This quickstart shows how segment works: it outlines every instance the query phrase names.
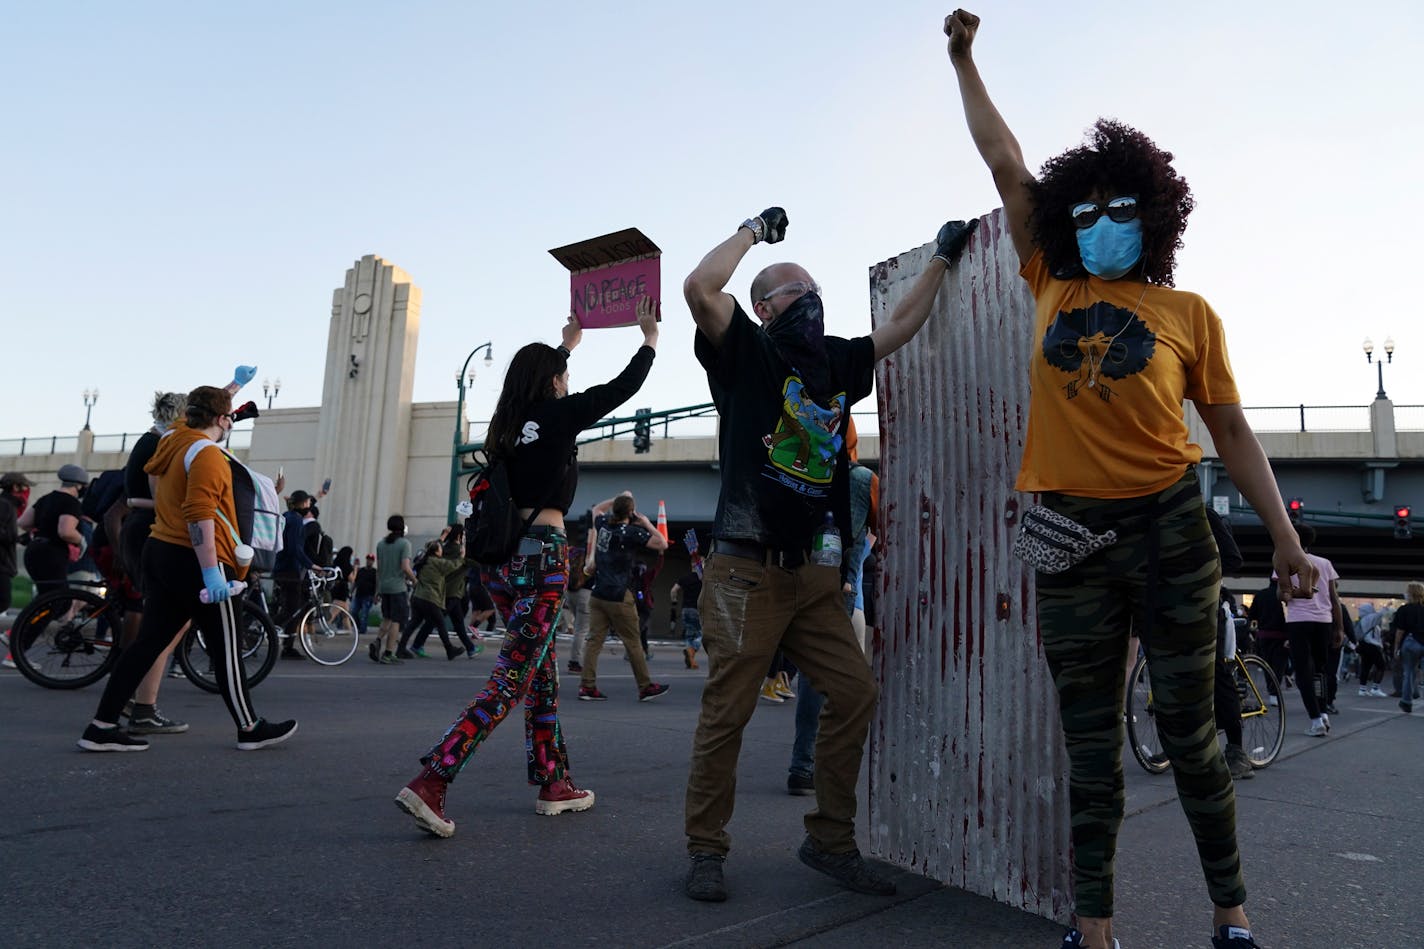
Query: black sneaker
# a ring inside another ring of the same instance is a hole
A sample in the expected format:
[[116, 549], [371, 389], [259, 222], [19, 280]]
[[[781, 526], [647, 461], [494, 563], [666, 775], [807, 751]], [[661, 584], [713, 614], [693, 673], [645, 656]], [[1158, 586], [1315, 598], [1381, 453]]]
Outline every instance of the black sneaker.
[[836, 854], [818, 850], [808, 836], [798, 850], [798, 857], [805, 864], [833, 878], [846, 887], [857, 892], [881, 896], [890, 896], [896, 894], [896, 885], [871, 868], [857, 850]]
[[812, 776], [790, 771], [787, 781], [787, 790], [790, 795], [797, 796], [813, 796], [815, 792], [814, 780]]
[[246, 751], [257, 750], [281, 743], [297, 732], [298, 724], [294, 719], [278, 723], [272, 723], [260, 718], [251, 730], [239, 730], [237, 748]]
[[1249, 930], [1241, 927], [1223, 925], [1218, 928], [1218, 935], [1212, 937], [1212, 943], [1213, 949], [1261, 949], [1253, 939]]
[[582, 673], [582, 664], [575, 660], [570, 660], [567, 665], [567, 671], [570, 673]]
[[369, 643], [368, 650], [369, 657], [373, 662], [380, 663], [381, 655], [379, 647], [379, 640]]
[[136, 735], [159, 734], [174, 734], [186, 732], [189, 728], [188, 723], [167, 718], [155, 707], [147, 707], [139, 706], [130, 719], [128, 729], [130, 733]]
[[691, 855], [691, 866], [685, 884], [685, 894], [695, 900], [711, 902], [723, 902], [727, 897], [723, 873], [724, 856], [719, 854], [697, 853]]
[[77, 743], [78, 747], [86, 751], [99, 752], [123, 752], [144, 751], [148, 749], [148, 742], [141, 738], [132, 737], [123, 729], [116, 725], [101, 727], [91, 723]]
[[644, 702], [651, 701], [656, 699], [669, 691], [669, 686], [665, 684], [652, 683], [639, 691], [639, 701]]

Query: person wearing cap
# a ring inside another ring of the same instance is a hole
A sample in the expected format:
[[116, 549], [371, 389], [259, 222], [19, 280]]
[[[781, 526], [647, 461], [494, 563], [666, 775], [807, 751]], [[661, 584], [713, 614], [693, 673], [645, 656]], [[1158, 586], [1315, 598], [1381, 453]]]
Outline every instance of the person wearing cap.
[[10, 609], [12, 584], [18, 572], [15, 550], [19, 537], [18, 518], [27, 506], [31, 483], [25, 475], [11, 472], [0, 477], [0, 615]]
[[176, 423], [162, 438], [145, 470], [152, 480], [155, 522], [142, 554], [145, 595], [143, 621], [137, 638], [120, 656], [93, 717], [77, 744], [83, 751], [145, 751], [149, 743], [118, 726], [120, 712], [154, 662], [186, 623], [195, 622], [203, 629], [223, 699], [236, 726], [238, 750], [258, 750], [284, 741], [297, 731], [297, 721], [267, 722], [254, 712], [242, 668], [241, 633], [229, 581], [245, 578], [252, 551], [236, 534], [238, 519], [231, 464], [226, 454], [207, 442], [222, 444], [232, 429], [232, 396], [228, 390], [203, 385], [188, 394], [185, 419]]
[[46, 495], [26, 510], [18, 519], [18, 528], [33, 532], [33, 537], [24, 554], [24, 564], [27, 572], [35, 584], [37, 594], [65, 588], [72, 547], [81, 551], [85, 543], [78, 524], [82, 513], [79, 496], [90, 480], [87, 471], [77, 464], [65, 464], [57, 471], [60, 487]]

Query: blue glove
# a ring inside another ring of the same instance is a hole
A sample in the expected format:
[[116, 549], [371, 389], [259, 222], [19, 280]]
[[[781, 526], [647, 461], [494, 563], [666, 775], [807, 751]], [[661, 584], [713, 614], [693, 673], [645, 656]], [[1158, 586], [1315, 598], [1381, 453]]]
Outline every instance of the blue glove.
[[238, 365], [234, 372], [234, 381], [239, 387], [243, 387], [254, 379], [257, 371], [257, 366]]
[[230, 594], [227, 579], [222, 568], [218, 566], [202, 568], [202, 576], [207, 596], [207, 603], [217, 603], [228, 600]]

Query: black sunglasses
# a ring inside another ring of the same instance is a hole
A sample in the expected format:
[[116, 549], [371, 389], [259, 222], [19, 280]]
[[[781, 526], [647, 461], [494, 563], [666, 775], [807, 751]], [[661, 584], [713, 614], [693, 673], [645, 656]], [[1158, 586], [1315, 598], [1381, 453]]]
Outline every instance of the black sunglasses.
[[1138, 198], [1131, 196], [1120, 196], [1109, 199], [1104, 205], [1091, 202], [1082, 202], [1074, 205], [1069, 212], [1075, 226], [1080, 229], [1093, 227], [1105, 212], [1111, 221], [1122, 223], [1135, 219], [1138, 211]]

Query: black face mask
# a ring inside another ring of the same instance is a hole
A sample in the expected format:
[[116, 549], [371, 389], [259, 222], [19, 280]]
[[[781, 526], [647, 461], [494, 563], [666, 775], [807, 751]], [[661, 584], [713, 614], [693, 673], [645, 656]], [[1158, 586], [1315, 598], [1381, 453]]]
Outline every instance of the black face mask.
[[828, 359], [825, 346], [823, 305], [819, 295], [808, 291], [765, 327], [765, 331], [779, 354], [801, 378], [805, 391], [816, 402], [826, 408], [831, 397]]

